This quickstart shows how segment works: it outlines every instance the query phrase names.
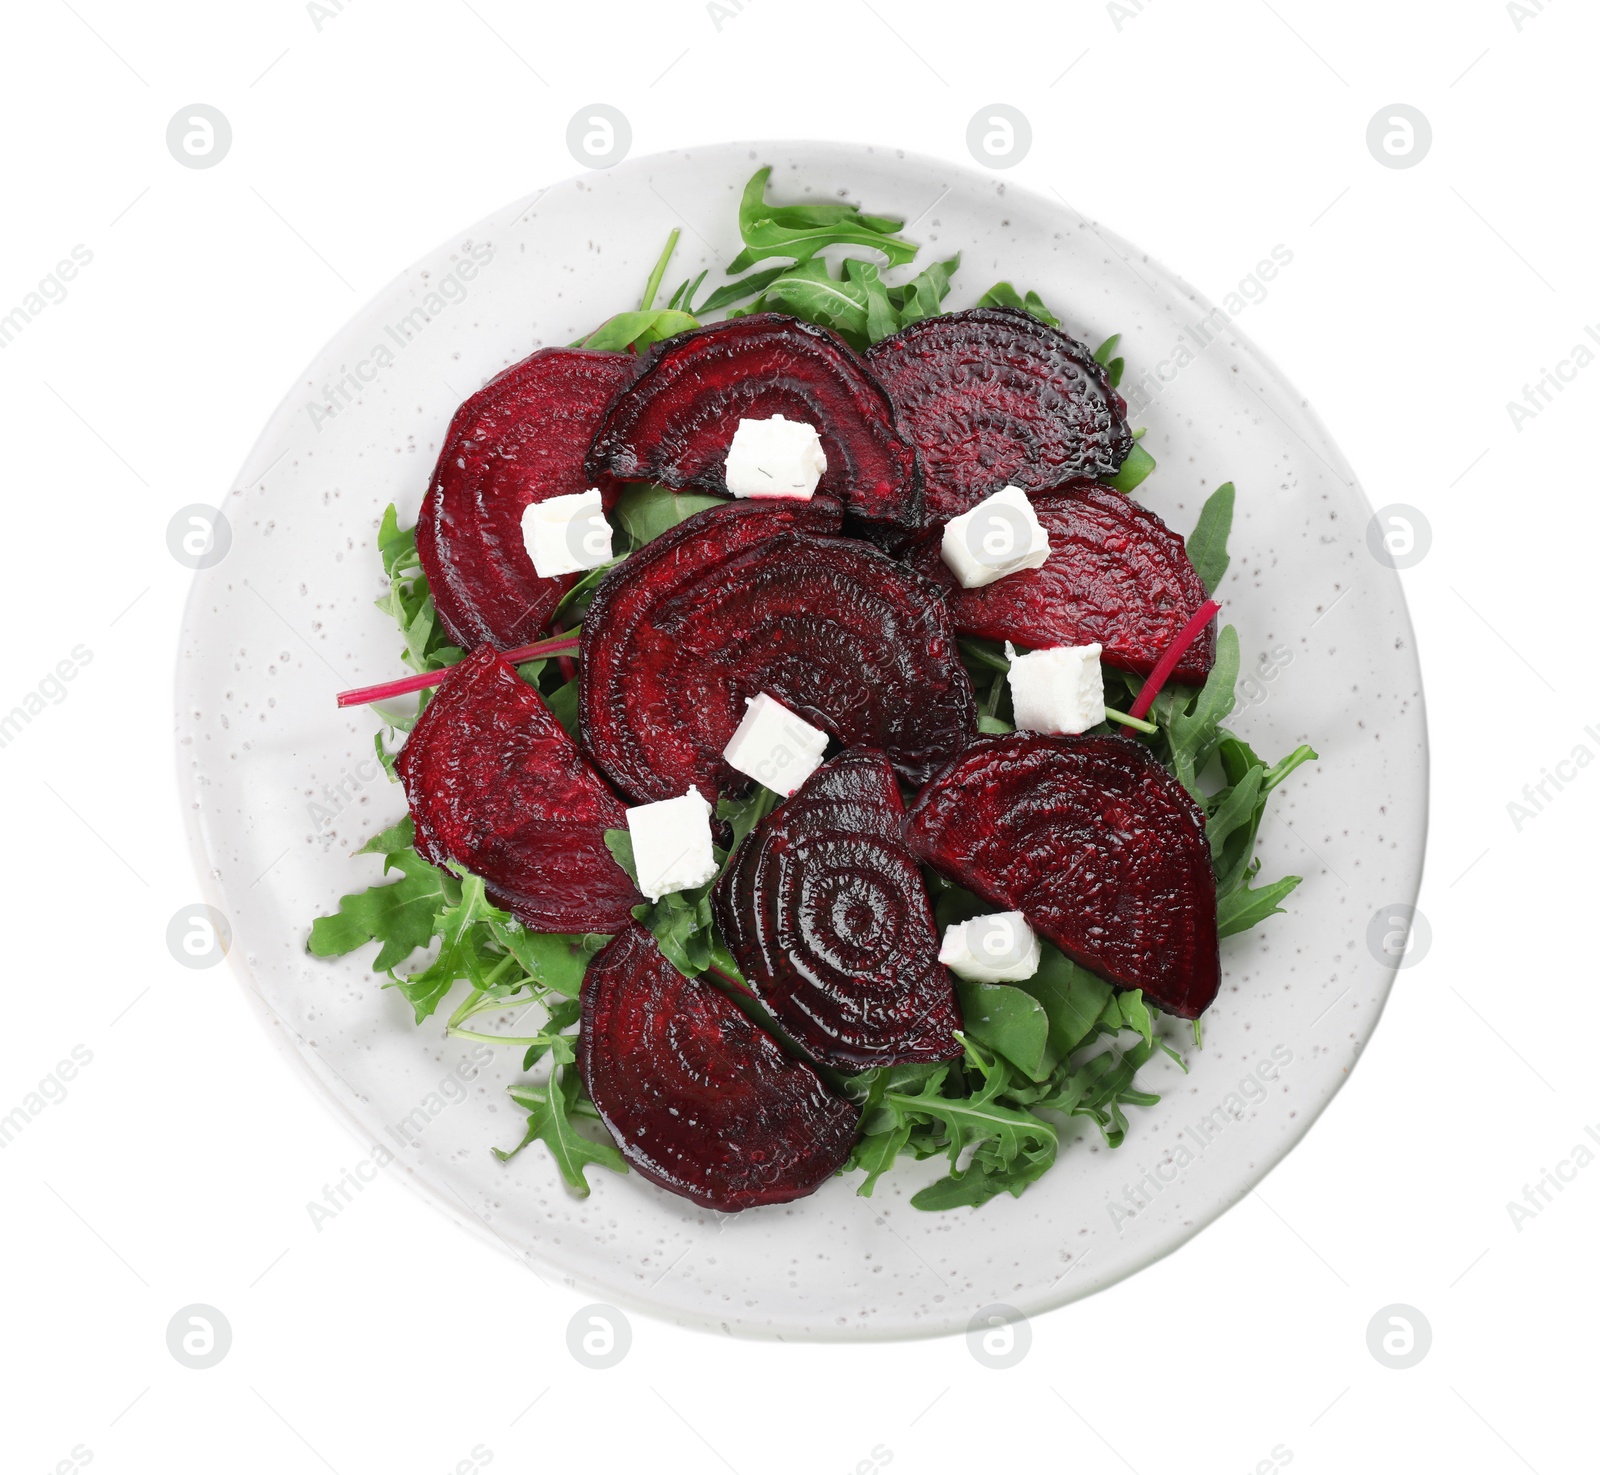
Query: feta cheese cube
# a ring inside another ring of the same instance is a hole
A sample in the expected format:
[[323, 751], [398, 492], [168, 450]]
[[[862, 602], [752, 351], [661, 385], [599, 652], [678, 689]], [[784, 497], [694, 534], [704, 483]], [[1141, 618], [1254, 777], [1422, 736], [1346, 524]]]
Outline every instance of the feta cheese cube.
[[530, 504], [523, 512], [521, 526], [524, 545], [539, 577], [546, 578], [598, 568], [612, 559], [612, 530], [604, 515], [600, 490], [592, 487], [584, 492], [562, 495]]
[[713, 879], [717, 869], [710, 824], [711, 807], [698, 791], [692, 788], [681, 797], [628, 808], [628, 828], [632, 842], [639, 889], [654, 902], [669, 893], [695, 888]]
[[805, 422], [788, 420], [779, 414], [765, 419], [741, 419], [728, 450], [725, 469], [725, 483], [730, 493], [740, 498], [776, 498], [791, 497], [809, 500], [828, 465], [817, 428]]
[[800, 787], [822, 761], [829, 735], [805, 721], [766, 692], [747, 700], [746, 712], [722, 753], [729, 765], [785, 797]]
[[1010, 484], [944, 525], [940, 556], [964, 589], [982, 587], [1015, 572], [1042, 567], [1049, 557], [1049, 535], [1040, 523], [1024, 490]]
[[1048, 734], [1078, 734], [1106, 720], [1100, 643], [1077, 647], [1061, 646], [1017, 654], [1009, 641], [1005, 650], [1011, 662], [1008, 676], [1017, 728]]
[[1039, 940], [1021, 912], [1002, 912], [973, 918], [945, 929], [939, 959], [961, 978], [975, 982], [1009, 982], [1025, 980], [1033, 976], [1040, 966], [1041, 952]]

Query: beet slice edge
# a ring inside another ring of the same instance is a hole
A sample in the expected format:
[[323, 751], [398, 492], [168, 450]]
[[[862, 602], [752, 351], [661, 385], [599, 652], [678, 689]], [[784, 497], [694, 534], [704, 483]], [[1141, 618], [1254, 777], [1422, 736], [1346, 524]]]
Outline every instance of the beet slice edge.
[[907, 816], [906, 841], [918, 858], [998, 908], [1022, 911], [1032, 926], [1070, 957], [1123, 989], [1141, 989], [1152, 1002], [1180, 1017], [1195, 1019], [1213, 1001], [1220, 984], [1215, 880], [1202, 812], [1182, 787], [1140, 743], [1120, 737], [1063, 737], [1021, 733], [977, 740], [922, 791]]
[[543, 701], [492, 648], [484, 646], [451, 669], [418, 720], [396, 763], [414, 819], [417, 851], [436, 866], [454, 861], [485, 881], [488, 897], [534, 931], [565, 933], [613, 933], [631, 921], [631, 908], [643, 899], [606, 849], [604, 830], [626, 826], [626, 809], [593, 770]]
[[584, 982], [577, 1065], [586, 1090], [627, 1161], [646, 1179], [705, 1208], [728, 1212], [791, 1201], [812, 1192], [845, 1165], [859, 1124], [856, 1108], [831, 1093], [811, 1066], [790, 1057], [728, 997], [706, 980], [687, 978], [665, 958], [650, 933], [636, 923], [621, 931], [591, 963]]

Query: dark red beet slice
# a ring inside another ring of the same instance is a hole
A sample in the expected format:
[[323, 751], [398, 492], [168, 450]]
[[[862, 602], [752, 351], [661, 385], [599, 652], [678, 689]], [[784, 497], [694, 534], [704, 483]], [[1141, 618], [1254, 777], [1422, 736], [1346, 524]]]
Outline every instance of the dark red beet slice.
[[930, 316], [875, 344], [866, 361], [888, 391], [922, 459], [927, 520], [948, 520], [1009, 483], [1030, 491], [1058, 485], [1073, 477], [1113, 475], [1131, 451], [1133, 442], [1123, 402], [1086, 345], [1024, 312], [1005, 308], [982, 308]]
[[828, 465], [818, 489], [843, 501], [854, 515], [872, 523], [917, 526], [921, 519], [919, 472], [914, 449], [900, 431], [890, 399], [852, 350], [829, 330], [779, 314], [756, 314], [684, 333], [653, 347], [636, 382], [614, 402], [595, 438], [588, 464], [592, 473], [725, 493], [725, 456], [741, 418], [761, 419], [776, 415], [813, 424], [819, 432]]
[[582, 624], [580, 710], [584, 750], [626, 794], [643, 803], [681, 795], [693, 784], [709, 799], [750, 782], [721, 758], [750, 698], [764, 691], [844, 744], [880, 748], [910, 782], [921, 783], [963, 746], [976, 727], [975, 701], [944, 603], [925, 579], [863, 542], [829, 534], [839, 520], [838, 504], [820, 497], [814, 501], [733, 502], [705, 509], [656, 539], [605, 577]]
[[1022, 911], [1035, 929], [1076, 961], [1125, 989], [1142, 989], [1152, 1002], [1184, 1018], [1197, 1018], [1217, 994], [1220, 978], [1215, 881], [1203, 814], [1179, 783], [1137, 742], [1119, 737], [1066, 737], [1018, 734], [978, 740], [920, 793], [907, 818], [908, 845], [923, 861], [999, 908]]
[[530, 503], [598, 487], [608, 508], [618, 490], [610, 478], [587, 479], [583, 460], [606, 405], [638, 370], [633, 355], [548, 348], [511, 367], [463, 403], [452, 420], [417, 525], [418, 551], [441, 622], [453, 641], [469, 650], [485, 643], [507, 650], [534, 640], [577, 575], [539, 579], [524, 547], [521, 514]]
[[643, 900], [604, 844], [604, 830], [626, 826], [626, 809], [593, 771], [537, 693], [487, 645], [465, 659], [447, 675], [415, 726], [397, 761], [415, 823], [417, 851], [437, 866], [453, 860], [485, 880], [490, 897], [530, 929], [549, 932], [613, 933], [631, 922], [631, 907]]
[[[1125, 496], [1088, 479], [1078, 479], [1061, 488], [1029, 494], [1035, 512], [1050, 537], [1051, 554], [1045, 566], [1012, 574], [984, 587], [964, 591], [941, 559], [939, 530], [923, 536], [909, 556], [910, 563], [944, 591], [958, 631], [1031, 649], [1100, 642], [1104, 664], [1145, 676], [1208, 597], [1179, 537], [1152, 513]], [[1214, 621], [1185, 653], [1173, 675], [1184, 684], [1202, 684], [1214, 661], [1216, 635]]]
[[857, 1109], [829, 1092], [812, 1067], [791, 1058], [714, 985], [684, 976], [664, 957], [650, 933], [636, 923], [615, 937], [590, 965], [582, 991], [582, 1026], [576, 1059], [584, 1086], [628, 1162], [648, 1180], [709, 1209], [730, 1211], [790, 1201], [814, 1191], [845, 1164], [857, 1132]]
[[938, 961], [939, 939], [917, 862], [901, 839], [904, 811], [893, 768], [881, 752], [854, 748], [829, 761], [745, 839], [715, 891], [716, 920], [749, 985], [782, 1029], [814, 1059], [843, 1070], [946, 1059], [962, 1053], [953, 1031], [962, 1025], [950, 974]]

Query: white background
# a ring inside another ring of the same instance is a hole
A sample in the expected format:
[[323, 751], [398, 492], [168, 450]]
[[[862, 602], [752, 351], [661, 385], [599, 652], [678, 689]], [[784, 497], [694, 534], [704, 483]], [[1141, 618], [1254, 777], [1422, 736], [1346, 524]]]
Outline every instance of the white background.
[[[1506, 807], [1600, 725], [1593, 683], [1594, 480], [1583, 434], [1600, 392], [1597, 364], [1518, 430], [1506, 408], [1600, 323], [1593, 271], [1596, 14], [1580, 4], [1281, 0], [961, 5], [894, 0], [726, 1], [720, 26], [700, 0], [536, 8], [488, 0], [329, 0], [321, 27], [296, 0], [45, 1], [6, 9], [0, 316], [81, 243], [94, 260], [0, 352], [10, 626], [0, 647], [0, 709], [10, 709], [80, 643], [93, 659], [0, 755], [10, 895], [0, 1115], [22, 1102], [76, 1045], [93, 1061], [1, 1151], [0, 1468], [26, 1475], [85, 1463], [109, 1471], [440, 1472], [481, 1468], [796, 1472], [1034, 1466], [1082, 1472], [1408, 1471], [1590, 1470], [1599, 1162], [1518, 1228], [1506, 1208], [1600, 1123], [1588, 1022], [1598, 772], [1585, 770], [1518, 830]], [[858, 1347], [745, 1344], [633, 1317], [631, 1353], [609, 1372], [577, 1365], [565, 1329], [580, 1304], [468, 1239], [386, 1176], [318, 1233], [305, 1209], [357, 1154], [264, 1039], [228, 970], [189, 971], [168, 956], [165, 925], [197, 893], [171, 776], [171, 665], [188, 575], [166, 552], [166, 521], [184, 504], [220, 501], [269, 411], [317, 347], [381, 284], [448, 233], [573, 170], [567, 120], [594, 101], [625, 110], [636, 154], [729, 137], [821, 137], [883, 142], [967, 161], [966, 123], [986, 103], [1020, 107], [1035, 139], [1012, 178], [1062, 195], [1219, 298], [1280, 242], [1295, 259], [1240, 326], [1281, 363], [1330, 425], [1376, 505], [1411, 503], [1432, 522], [1433, 550], [1404, 576], [1424, 660], [1434, 755], [1428, 956], [1406, 971], [1359, 1071], [1300, 1148], [1236, 1209], [1176, 1255], [1111, 1291], [1033, 1322], [1030, 1354], [1007, 1372], [980, 1367], [961, 1339]], [[215, 169], [180, 169], [164, 145], [168, 118], [195, 101], [224, 111], [235, 142]], [[1380, 168], [1365, 144], [1369, 118], [1395, 101], [1422, 109], [1435, 140], [1416, 168]], [[224, 1311], [235, 1340], [219, 1366], [195, 1372], [168, 1355], [167, 1322], [196, 1301]], [[1367, 1323], [1391, 1302], [1419, 1308], [1434, 1336], [1420, 1365], [1395, 1372], [1368, 1352]]]

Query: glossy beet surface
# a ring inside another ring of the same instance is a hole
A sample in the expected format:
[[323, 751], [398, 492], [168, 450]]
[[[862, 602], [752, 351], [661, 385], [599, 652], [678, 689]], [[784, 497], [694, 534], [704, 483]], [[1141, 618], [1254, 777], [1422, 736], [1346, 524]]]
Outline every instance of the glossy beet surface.
[[1119, 737], [1064, 737], [1020, 734], [976, 741], [919, 795], [907, 818], [907, 842], [923, 861], [999, 908], [1022, 911], [1035, 929], [1075, 960], [1123, 988], [1143, 990], [1152, 1001], [1179, 1017], [1196, 1018], [1215, 998], [1220, 979], [1215, 882], [1203, 815], [1178, 782], [1137, 742]]
[[710, 1209], [729, 1211], [789, 1201], [811, 1193], [844, 1165], [857, 1132], [857, 1110], [829, 1092], [812, 1067], [789, 1057], [723, 993], [707, 981], [686, 978], [664, 957], [650, 933], [636, 923], [619, 933], [591, 964], [583, 986], [578, 1065], [585, 1088], [628, 1162], [648, 1180]]
[[838, 505], [820, 497], [813, 501], [733, 502], [703, 510], [647, 545], [604, 579], [583, 622], [580, 709], [584, 749], [619, 788], [639, 802], [669, 799], [696, 785], [707, 798], [749, 783], [721, 757], [749, 699], [764, 691], [843, 744], [882, 749], [909, 782], [923, 782], [975, 732], [975, 702], [944, 603], [926, 580], [863, 542], [836, 536]]
[[651, 350], [636, 382], [614, 402], [596, 437], [589, 461], [591, 474], [723, 492], [725, 456], [741, 418], [762, 419], [777, 415], [811, 424], [818, 430], [828, 464], [818, 489], [841, 500], [855, 516], [874, 523], [916, 526], [922, 517], [915, 450], [900, 432], [889, 397], [849, 347], [827, 329], [778, 314], [757, 314], [706, 327], [664, 341]]
[[1059, 485], [1073, 477], [1110, 475], [1120, 467], [1134, 445], [1123, 403], [1086, 346], [1024, 312], [1001, 308], [981, 308], [928, 317], [873, 345], [866, 361], [888, 391], [923, 460], [925, 517], [930, 521], [945, 521], [1010, 483], [1028, 491]]
[[[1056, 490], [1031, 493], [1030, 501], [1050, 540], [1050, 558], [1042, 568], [1010, 574], [985, 587], [964, 591], [941, 559], [939, 530], [923, 536], [909, 556], [910, 563], [943, 590], [958, 631], [1031, 649], [1100, 642], [1104, 664], [1145, 676], [1208, 597], [1179, 537], [1156, 516], [1126, 496], [1085, 478]], [[1214, 621], [1184, 654], [1173, 675], [1185, 684], [1202, 684], [1214, 661], [1216, 634]]]
[[591, 768], [539, 696], [490, 647], [482, 647], [447, 674], [407, 740], [397, 763], [415, 822], [417, 851], [437, 866], [453, 860], [485, 880], [490, 897], [533, 931], [611, 933], [630, 923], [632, 906], [643, 900], [603, 843], [605, 828], [626, 826], [626, 810]]
[[953, 1031], [961, 1026], [951, 976], [938, 961], [939, 940], [918, 866], [901, 837], [904, 811], [892, 766], [880, 752], [852, 748], [826, 764], [745, 839], [715, 891], [717, 922], [747, 981], [780, 1026], [813, 1058], [850, 1073], [880, 1065], [947, 1059], [962, 1053]]
[[547, 348], [507, 370], [463, 403], [451, 422], [417, 525], [417, 548], [441, 622], [453, 640], [467, 650], [486, 643], [508, 650], [536, 639], [577, 574], [539, 579], [526, 551], [521, 530], [522, 513], [530, 503], [599, 486], [608, 508], [617, 489], [609, 479], [589, 480], [584, 473], [584, 457], [606, 405], [637, 371], [637, 360], [631, 355]]

